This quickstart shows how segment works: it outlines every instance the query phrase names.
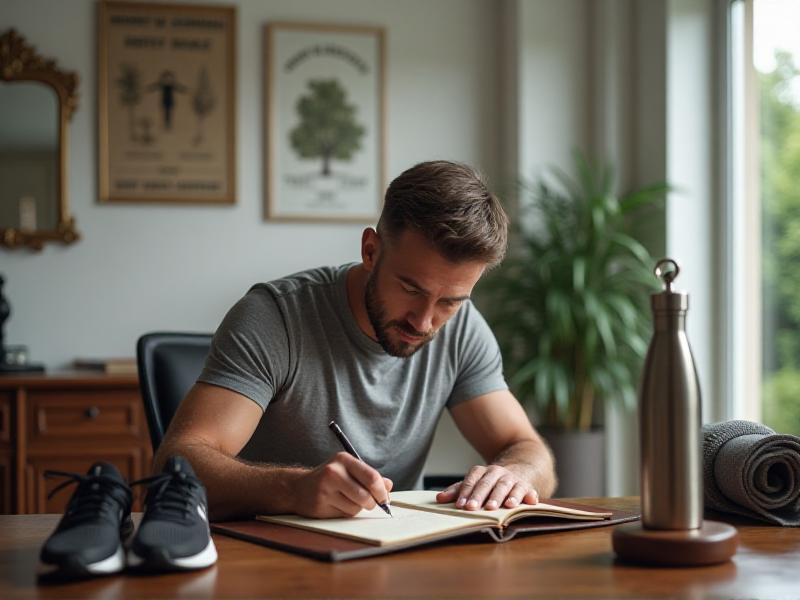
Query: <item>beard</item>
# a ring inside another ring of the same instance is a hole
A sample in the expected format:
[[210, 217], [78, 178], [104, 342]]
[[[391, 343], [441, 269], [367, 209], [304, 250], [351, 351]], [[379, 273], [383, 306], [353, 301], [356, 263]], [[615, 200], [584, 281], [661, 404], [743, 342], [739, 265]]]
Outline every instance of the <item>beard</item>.
[[[375, 333], [378, 342], [385, 352], [393, 357], [406, 358], [412, 356], [435, 337], [436, 331], [422, 332], [417, 331], [411, 324], [404, 320], [387, 320], [385, 305], [378, 296], [377, 285], [377, 276], [380, 264], [378, 264], [367, 280], [365, 295], [365, 304], [370, 323]], [[393, 340], [390, 336], [391, 329], [396, 329], [410, 336], [417, 337], [420, 341], [415, 344], [406, 342], [402, 340]]]

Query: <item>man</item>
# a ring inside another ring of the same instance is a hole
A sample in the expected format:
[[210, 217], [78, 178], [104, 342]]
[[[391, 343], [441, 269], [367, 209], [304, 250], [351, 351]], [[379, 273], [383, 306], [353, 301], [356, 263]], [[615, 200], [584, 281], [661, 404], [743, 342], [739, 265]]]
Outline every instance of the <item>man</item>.
[[[229, 312], [217, 331], [203, 372], [174, 417], [155, 459], [158, 466], [175, 454], [186, 455], [207, 487], [211, 514], [216, 519], [259, 513], [291, 513], [320, 518], [348, 516], [387, 500], [390, 490], [419, 487], [424, 462], [441, 412], [447, 407], [460, 431], [488, 463], [471, 468], [463, 480], [437, 495], [437, 500], [469, 510], [534, 503], [555, 490], [552, 456], [503, 380], [501, 358], [495, 338], [469, 298], [483, 272], [501, 261], [507, 245], [507, 218], [498, 201], [472, 169], [456, 163], [438, 161], [419, 164], [401, 174], [389, 185], [377, 230], [368, 227], [362, 234], [360, 264], [311, 270], [252, 288]], [[361, 454], [364, 463], [343, 452], [327, 426], [336, 419]]]

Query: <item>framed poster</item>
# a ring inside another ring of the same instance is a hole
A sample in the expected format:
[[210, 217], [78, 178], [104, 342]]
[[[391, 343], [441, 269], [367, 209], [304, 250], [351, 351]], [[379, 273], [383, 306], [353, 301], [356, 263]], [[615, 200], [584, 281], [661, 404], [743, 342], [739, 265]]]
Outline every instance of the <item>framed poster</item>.
[[207, 5], [159, 4], [102, 1], [98, 6], [98, 79], [99, 193], [101, 202], [234, 203], [236, 198], [235, 117], [236, 64], [235, 60], [236, 8]]
[[385, 182], [384, 33], [384, 28], [291, 23], [272, 23], [265, 26], [265, 96], [266, 100], [265, 209], [267, 220], [374, 222], [379, 214]]

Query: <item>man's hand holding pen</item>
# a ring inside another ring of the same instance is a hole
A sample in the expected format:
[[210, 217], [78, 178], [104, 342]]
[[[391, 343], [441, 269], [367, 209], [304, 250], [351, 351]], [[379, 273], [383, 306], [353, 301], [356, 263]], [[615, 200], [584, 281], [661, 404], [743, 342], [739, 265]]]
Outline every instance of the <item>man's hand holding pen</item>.
[[376, 500], [388, 502], [389, 494], [393, 485], [392, 481], [381, 476], [374, 468], [345, 452], [338, 452], [331, 459], [319, 466], [303, 473], [294, 481], [294, 494], [297, 514], [314, 518], [330, 518], [354, 516], [363, 509], [371, 510], [377, 506]]

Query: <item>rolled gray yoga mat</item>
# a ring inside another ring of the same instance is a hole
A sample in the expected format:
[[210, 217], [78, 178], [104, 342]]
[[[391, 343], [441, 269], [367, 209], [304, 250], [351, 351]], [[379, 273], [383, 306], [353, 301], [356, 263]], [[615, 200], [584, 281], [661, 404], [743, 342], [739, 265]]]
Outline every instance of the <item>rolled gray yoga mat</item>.
[[793, 435], [780, 434], [761, 424], [740, 420], [733, 420], [703, 426], [703, 467], [705, 507], [722, 512], [731, 513], [786, 526], [800, 526], [800, 438]]

